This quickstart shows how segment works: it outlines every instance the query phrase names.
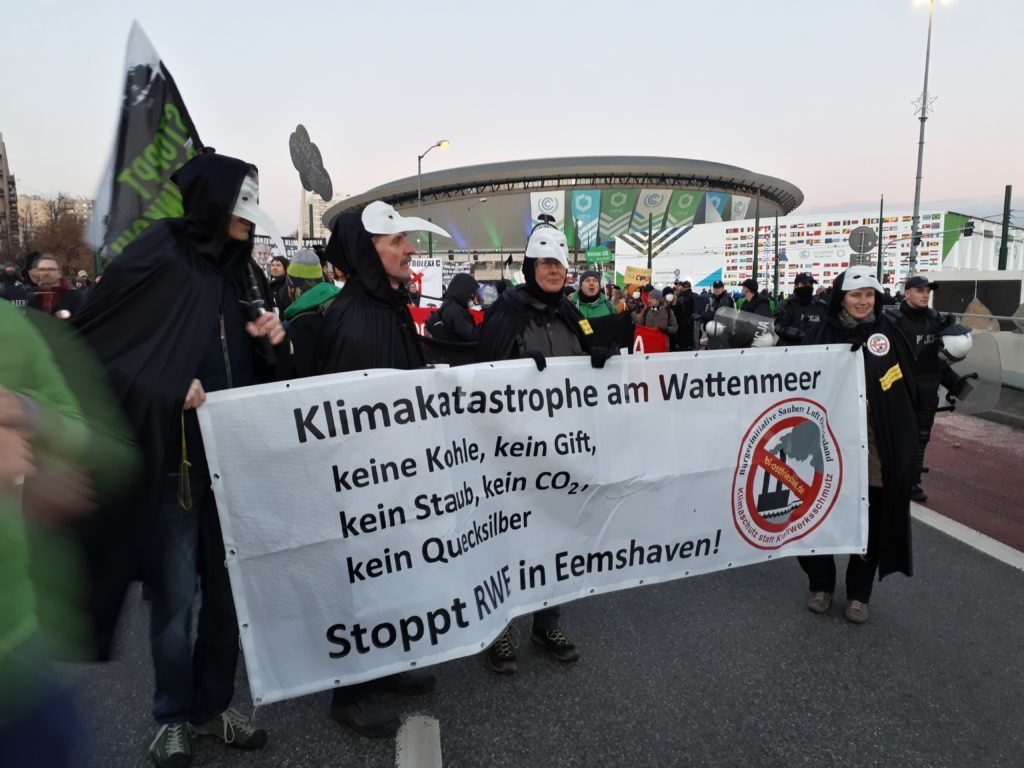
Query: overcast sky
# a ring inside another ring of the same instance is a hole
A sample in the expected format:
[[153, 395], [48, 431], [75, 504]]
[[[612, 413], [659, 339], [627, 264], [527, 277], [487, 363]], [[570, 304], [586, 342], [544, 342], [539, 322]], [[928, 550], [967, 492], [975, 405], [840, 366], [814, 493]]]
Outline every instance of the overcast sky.
[[[452, 140], [448, 150], [434, 150], [424, 161], [424, 171], [506, 160], [579, 155], [656, 155], [716, 161], [783, 178], [804, 190], [804, 212], [876, 207], [880, 193], [894, 206], [912, 205], [919, 126], [911, 103], [922, 91], [928, 9], [909, 0], [736, 0], [729, 3], [637, 0], [513, 1], [270, 2], [266, 0], [146, 3], [106, 0], [101, 3], [3, 0], [0, 47], [5, 57], [0, 85], [0, 125], [20, 194], [94, 194], [113, 140], [127, 34], [137, 17], [174, 77], [203, 141], [261, 167], [261, 199], [284, 233], [297, 227], [300, 187], [286, 148], [289, 134], [301, 121], [321, 149], [337, 195], [354, 194], [416, 172], [416, 156], [441, 137]], [[927, 127], [923, 191], [924, 205], [986, 215], [1001, 210], [1004, 185], [1015, 185], [1014, 207], [1024, 209], [1024, 93], [1021, 88], [1024, 4], [1017, 0], [937, 0], [929, 91], [938, 98]]]

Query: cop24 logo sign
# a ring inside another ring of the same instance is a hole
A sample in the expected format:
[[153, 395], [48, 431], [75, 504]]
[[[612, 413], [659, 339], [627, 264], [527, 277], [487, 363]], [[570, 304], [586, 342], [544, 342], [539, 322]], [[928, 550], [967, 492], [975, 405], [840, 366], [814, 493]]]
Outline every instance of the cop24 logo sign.
[[543, 213], [553, 213], [557, 211], [559, 207], [559, 203], [556, 197], [544, 197], [539, 200], [538, 207]]
[[663, 202], [663, 194], [655, 192], [647, 195], [644, 200], [645, 206], [649, 208], [657, 208]]
[[582, 195], [574, 198], [574, 204], [577, 211], [581, 213], [587, 212], [591, 209], [593, 201], [591, 197], [586, 195]]

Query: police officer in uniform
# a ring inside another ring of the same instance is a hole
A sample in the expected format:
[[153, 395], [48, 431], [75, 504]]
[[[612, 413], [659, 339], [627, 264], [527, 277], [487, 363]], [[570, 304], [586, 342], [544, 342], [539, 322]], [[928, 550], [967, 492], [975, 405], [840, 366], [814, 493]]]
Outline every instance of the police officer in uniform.
[[775, 330], [779, 338], [778, 346], [805, 344], [805, 339], [815, 338], [826, 311], [826, 304], [816, 299], [813, 293], [813, 285], [816, 281], [811, 274], [805, 272], [797, 275], [794, 282], [794, 289], [791, 297], [780, 306], [775, 315]]
[[938, 402], [938, 390], [940, 383], [954, 394], [961, 390], [960, 379], [940, 355], [938, 340], [941, 331], [953, 323], [954, 319], [951, 315], [944, 315], [929, 306], [932, 291], [938, 289], [938, 283], [930, 282], [925, 276], [917, 275], [907, 280], [904, 291], [904, 298], [898, 307], [887, 309], [911, 347], [914, 357], [918, 415], [918, 448], [915, 461], [915, 474], [911, 498], [915, 501], [924, 501], [928, 498], [921, 486], [921, 476], [926, 448], [929, 441]]

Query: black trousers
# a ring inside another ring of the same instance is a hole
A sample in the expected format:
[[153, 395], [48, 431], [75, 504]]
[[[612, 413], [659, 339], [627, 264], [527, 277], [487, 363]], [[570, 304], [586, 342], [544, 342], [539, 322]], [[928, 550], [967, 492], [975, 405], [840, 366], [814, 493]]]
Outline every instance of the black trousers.
[[926, 449], [929, 442], [936, 415], [936, 410], [938, 406], [938, 398], [937, 394], [938, 380], [931, 382], [927, 382], [922, 386], [919, 382], [918, 391], [918, 409], [917, 413], [918, 425], [918, 445], [915, 457], [914, 482], [919, 484], [924, 466]]
[[[878, 518], [881, 508], [882, 488], [869, 487], [869, 523], [868, 550], [865, 555], [854, 554], [850, 555], [845, 577], [847, 598], [865, 603], [869, 602], [878, 565], [877, 554], [877, 544], [872, 533], [877, 534], [879, 527]], [[809, 591], [835, 593], [837, 573], [834, 555], [822, 555], [820, 556], [801, 556], [797, 558], [801, 567], [809, 577]]]

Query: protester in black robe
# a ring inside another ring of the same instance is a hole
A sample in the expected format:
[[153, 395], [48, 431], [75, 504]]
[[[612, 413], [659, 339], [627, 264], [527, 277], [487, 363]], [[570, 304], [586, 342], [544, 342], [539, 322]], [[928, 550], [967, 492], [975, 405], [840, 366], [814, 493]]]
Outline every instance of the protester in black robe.
[[[867, 607], [876, 569], [880, 578], [898, 571], [912, 576], [911, 532], [909, 507], [917, 437], [917, 419], [915, 403], [914, 358], [905, 338], [890, 318], [882, 312], [881, 290], [869, 267], [851, 267], [836, 279], [824, 321], [816, 337], [807, 343], [849, 345], [864, 358], [868, 414], [869, 532], [867, 552], [863, 555], [851, 554], [846, 576], [846, 587], [849, 600], [845, 616], [854, 623], [862, 623], [868, 619]], [[807, 609], [817, 613], [828, 612], [835, 586], [836, 572], [833, 556], [798, 557], [801, 566], [808, 575], [811, 597]], [[850, 291], [873, 289], [873, 310], [864, 317], [854, 317], [845, 309], [844, 299]]]
[[[567, 298], [562, 290], [568, 266], [566, 237], [561, 231], [542, 225], [534, 230], [527, 245], [523, 267], [525, 283], [504, 291], [485, 314], [478, 351], [481, 361], [532, 358], [540, 370], [546, 368], [546, 357], [590, 355], [593, 366], [601, 368], [612, 353], [607, 347], [592, 347], [589, 340], [594, 334], [590, 324]], [[560, 662], [573, 663], [579, 658], [579, 652], [560, 627], [560, 607], [552, 606], [533, 613], [531, 640]], [[486, 653], [491, 668], [499, 674], [514, 674], [518, 668], [515, 637], [511, 627], [506, 627]]]
[[[408, 310], [409, 300], [406, 285], [410, 277], [409, 263], [416, 252], [406, 234], [412, 231], [428, 231], [447, 237], [447, 232], [426, 220], [400, 216], [392, 206], [377, 200], [366, 207], [362, 214], [344, 214], [335, 219], [324, 255], [328, 261], [347, 275], [345, 286], [326, 313], [320, 328], [319, 349], [319, 373], [323, 374], [379, 368], [408, 370], [423, 367], [425, 360], [413, 320]], [[384, 737], [394, 735], [401, 722], [394, 712], [381, 706], [374, 695], [380, 691], [422, 695], [433, 689], [435, 682], [433, 675], [417, 672], [406, 672], [363, 683], [334, 689], [330, 709], [331, 717], [365, 736]]]
[[479, 337], [479, 327], [475, 321], [469, 308], [469, 304], [478, 289], [479, 285], [475, 278], [467, 273], [460, 273], [455, 275], [445, 291], [441, 307], [429, 316], [426, 323], [428, 331], [435, 340], [459, 342], [476, 342]]
[[[71, 318], [104, 365], [142, 450], [145, 475], [129, 502], [104, 508], [82, 530], [94, 582], [93, 599], [101, 659], [108, 656], [119, 609], [128, 581], [143, 575], [152, 588], [151, 639], [157, 684], [152, 713], [162, 726], [150, 750], [157, 763], [177, 758], [192, 726], [202, 733], [219, 733], [236, 747], [255, 748], [266, 742], [266, 734], [227, 708], [232, 697], [237, 653], [237, 627], [224, 561], [223, 544], [194, 408], [205, 398], [204, 392], [256, 383], [272, 375], [265, 356], [267, 340], [279, 343], [285, 336], [274, 313], [258, 316], [246, 302], [266, 299], [266, 285], [251, 261], [253, 224], [240, 216], [244, 200], [255, 208], [255, 167], [224, 155], [206, 154], [192, 159], [171, 177], [182, 193], [185, 217], [154, 223], [112, 263], [82, 311]], [[194, 651], [189, 628], [197, 575], [202, 571], [202, 596]]]
[[408, 310], [409, 295], [404, 285], [392, 286], [370, 234], [363, 225], [359, 214], [343, 214], [333, 221], [331, 236], [325, 251], [325, 258], [348, 276], [345, 287], [326, 314], [320, 332], [320, 373], [327, 373], [382, 368], [415, 369], [425, 364], [414, 322]]

